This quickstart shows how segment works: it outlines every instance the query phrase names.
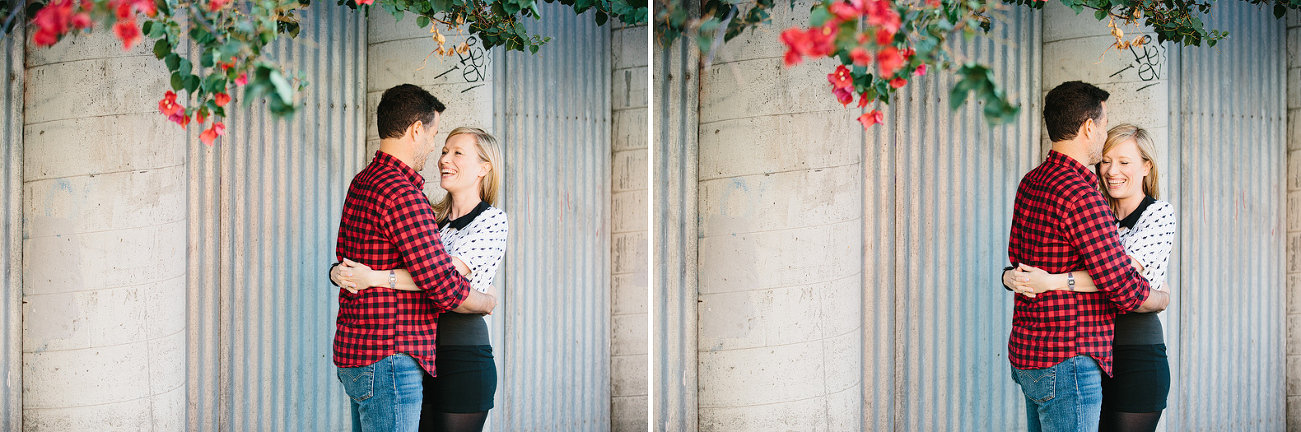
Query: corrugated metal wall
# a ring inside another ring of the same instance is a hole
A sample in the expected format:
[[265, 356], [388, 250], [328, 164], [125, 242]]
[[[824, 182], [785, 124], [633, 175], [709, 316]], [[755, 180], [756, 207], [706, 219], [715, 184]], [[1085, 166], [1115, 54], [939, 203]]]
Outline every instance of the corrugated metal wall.
[[932, 73], [902, 88], [886, 113], [886, 125], [870, 129], [864, 169], [868, 177], [865, 189], [864, 414], [866, 430], [1013, 430], [1024, 427], [1024, 405], [1019, 388], [1010, 379], [1006, 348], [1012, 313], [1012, 296], [1001, 288], [998, 274], [1007, 261], [1006, 249], [1013, 201], [1020, 177], [1040, 162], [1040, 14], [1023, 8], [1010, 8], [988, 37], [965, 43], [955, 41], [957, 55], [990, 65], [1007, 92], [1023, 107], [1017, 122], [993, 128], [985, 123], [979, 103], [970, 102], [958, 111], [949, 111], [948, 93], [954, 80], [948, 73]]
[[1213, 48], [1179, 48], [1173, 70], [1171, 100], [1171, 146], [1181, 173], [1180, 233], [1176, 246], [1181, 270], [1171, 274], [1180, 305], [1175, 326], [1179, 355], [1172, 363], [1177, 388], [1172, 389], [1168, 430], [1282, 430], [1285, 426], [1284, 348], [1285, 322], [1285, 177], [1286, 169], [1284, 24], [1266, 10], [1240, 2], [1219, 2], [1206, 27], [1230, 31], [1230, 37]]
[[347, 185], [364, 164], [366, 22], [362, 14], [328, 2], [316, 4], [301, 17], [302, 31], [295, 42], [281, 41], [267, 52], [290, 71], [304, 71], [309, 85], [299, 96], [300, 110], [291, 121], [273, 121], [259, 101], [228, 118], [228, 135], [211, 148], [199, 143], [196, 130], [190, 138], [189, 281], [189, 430], [257, 431], [274, 430], [347, 430], [351, 427], [347, 402], [332, 364], [332, 340], [337, 309], [337, 289], [328, 282], [327, 267], [334, 259], [335, 238]]
[[[21, 24], [17, 24], [11, 33], [5, 36], [0, 44], [4, 50], [3, 73], [0, 90], [0, 103], [4, 104], [3, 121], [0, 125], [0, 143], [3, 147], [3, 191], [4, 245], [0, 255], [0, 267], [4, 272], [0, 293], [0, 326], [4, 327], [0, 339], [0, 349], [4, 350], [0, 358], [0, 415], [0, 429], [17, 430], [21, 428], [22, 366], [22, 287], [23, 265], [22, 261], [23, 221], [23, 132], [25, 53], [25, 27]], [[26, 21], [18, 18], [19, 23]]]
[[498, 80], [494, 92], [495, 128], [501, 136], [506, 163], [503, 208], [510, 216], [512, 233], [501, 280], [502, 296], [498, 340], [499, 396], [492, 417], [493, 430], [603, 430], [610, 427], [610, 379], [609, 206], [611, 177], [609, 27], [596, 27], [590, 12], [576, 17], [570, 8], [558, 4], [540, 4], [541, 21], [524, 20], [529, 33], [553, 37], [537, 54], [500, 51], [494, 72]]
[[654, 401], [654, 431], [694, 432], [698, 429], [697, 340], [697, 302], [699, 295], [697, 284], [698, 202], [698, 109], [699, 104], [698, 53], [692, 40], [683, 38], [667, 49], [661, 47], [659, 41], [654, 41], [653, 84], [655, 117], [654, 132], [654, 243], [653, 293], [654, 297], [653, 338], [654, 344], [652, 378]]

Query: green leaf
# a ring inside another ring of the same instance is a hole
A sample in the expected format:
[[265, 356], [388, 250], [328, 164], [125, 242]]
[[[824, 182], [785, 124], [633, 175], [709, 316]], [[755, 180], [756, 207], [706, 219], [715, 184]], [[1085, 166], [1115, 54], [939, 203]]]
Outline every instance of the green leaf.
[[595, 20], [598, 26], [604, 25], [608, 19], [608, 17], [606, 13], [598, 11], [595, 15]]
[[292, 92], [292, 88], [280, 71], [272, 69], [269, 76], [269, 80], [280, 99], [286, 102], [291, 101], [293, 96]]
[[187, 75], [184, 80], [184, 86], [188, 92], [192, 93], [196, 91], [200, 84], [200, 80], [197, 76], [193, 75]]
[[179, 73], [173, 72], [170, 82], [171, 86], [174, 91], [180, 91], [183, 87], [184, 82]]
[[416, 22], [418, 27], [423, 29], [424, 28], [429, 26], [430, 25], [430, 21], [428, 17], [424, 16], [418, 16]]
[[141, 32], [152, 37], [154, 36], [150, 35], [150, 34], [153, 28], [153, 24], [155, 24], [151, 21], [147, 21], [142, 24], [141, 28]]
[[820, 26], [826, 23], [830, 19], [831, 15], [826, 7], [817, 7], [812, 10], [810, 20], [810, 26], [815, 27]]
[[153, 52], [158, 59], [162, 59], [168, 56], [171, 52], [171, 48], [170, 43], [168, 43], [166, 39], [160, 39], [154, 44]]
[[1273, 7], [1273, 12], [1276, 18], [1281, 19], [1286, 15], [1287, 9], [1282, 3], [1278, 3]]
[[166, 64], [170, 71], [175, 71], [179, 68], [180, 57], [176, 53], [168, 54], [164, 60]]
[[1108, 10], [1102, 9], [1098, 9], [1094, 14], [1096, 19], [1100, 21], [1108, 17]]
[[190, 61], [186, 59], [180, 59], [179, 61], [178, 72], [183, 75], [189, 75], [192, 70], [192, 65]]

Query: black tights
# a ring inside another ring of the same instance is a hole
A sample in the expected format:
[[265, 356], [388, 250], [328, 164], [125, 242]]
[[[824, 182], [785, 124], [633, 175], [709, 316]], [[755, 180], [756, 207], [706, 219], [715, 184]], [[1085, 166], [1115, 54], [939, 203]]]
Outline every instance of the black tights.
[[1101, 413], [1099, 428], [1099, 432], [1151, 432], [1155, 431], [1163, 411], [1140, 413], [1135, 413], [1111, 411], [1104, 408]]
[[488, 416], [488, 412], [486, 411], [475, 413], [452, 413], [432, 412], [426, 410], [422, 412], [420, 431], [424, 432], [428, 431], [439, 432], [481, 432]]

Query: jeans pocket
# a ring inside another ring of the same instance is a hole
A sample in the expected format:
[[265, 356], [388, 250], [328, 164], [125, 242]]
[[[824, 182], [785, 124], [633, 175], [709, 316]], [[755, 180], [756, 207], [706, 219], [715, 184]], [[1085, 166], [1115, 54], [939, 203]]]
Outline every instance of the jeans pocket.
[[1040, 403], [1046, 402], [1055, 398], [1056, 382], [1056, 368], [1045, 368], [1043, 369], [1015, 369], [1018, 376], [1018, 382], [1021, 386], [1025, 396], [1035, 402]]
[[345, 392], [354, 402], [360, 402], [372, 397], [374, 390], [374, 385], [375, 365], [349, 368], [338, 368], [337, 375], [344, 387]]

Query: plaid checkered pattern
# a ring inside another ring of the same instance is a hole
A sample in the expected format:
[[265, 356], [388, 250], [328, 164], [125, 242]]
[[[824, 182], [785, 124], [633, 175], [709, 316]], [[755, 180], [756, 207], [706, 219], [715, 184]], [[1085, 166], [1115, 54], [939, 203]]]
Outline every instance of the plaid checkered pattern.
[[433, 209], [422, 191], [424, 180], [415, 170], [388, 154], [378, 151], [373, 161], [352, 180], [344, 205], [336, 250], [337, 259], [347, 258], [379, 270], [403, 268], [410, 272], [421, 292], [398, 291], [379, 287], [363, 290], [356, 294], [340, 289], [337, 328], [334, 341], [334, 363], [340, 367], [356, 367], [370, 365], [392, 354], [405, 353], [417, 359], [428, 373], [435, 375], [435, 343], [438, 313], [456, 308], [467, 297], [470, 284], [456, 270], [440, 239]]
[[1114, 322], [1117, 309], [1130, 311], [1140, 306], [1148, 295], [1149, 285], [1133, 268], [1118, 239], [1115, 217], [1097, 187], [1097, 176], [1088, 168], [1066, 155], [1051, 150], [1046, 161], [1023, 178], [1017, 191], [1008, 249], [1009, 258], [1013, 266], [1023, 262], [1054, 274], [1086, 269], [1099, 289], [1098, 293], [1051, 291], [1032, 298], [1016, 295], [1012, 329], [1008, 347], [1011, 364], [1019, 369], [1037, 369], [1050, 367], [1077, 355], [1087, 355], [1096, 359], [1103, 371], [1111, 375]]

